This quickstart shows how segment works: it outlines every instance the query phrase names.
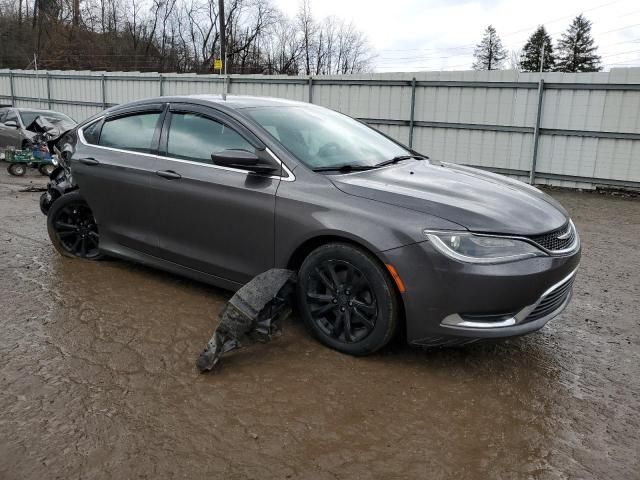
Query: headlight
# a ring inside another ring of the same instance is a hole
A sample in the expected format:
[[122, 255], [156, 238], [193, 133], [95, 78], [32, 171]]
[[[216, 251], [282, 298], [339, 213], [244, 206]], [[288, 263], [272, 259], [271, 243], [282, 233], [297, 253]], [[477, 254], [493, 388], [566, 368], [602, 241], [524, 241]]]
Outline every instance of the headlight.
[[464, 232], [436, 232], [425, 230], [423, 232], [437, 250], [448, 257], [461, 262], [484, 264], [502, 263], [530, 257], [545, 255], [543, 251], [531, 244], [521, 240], [509, 238], [478, 235]]

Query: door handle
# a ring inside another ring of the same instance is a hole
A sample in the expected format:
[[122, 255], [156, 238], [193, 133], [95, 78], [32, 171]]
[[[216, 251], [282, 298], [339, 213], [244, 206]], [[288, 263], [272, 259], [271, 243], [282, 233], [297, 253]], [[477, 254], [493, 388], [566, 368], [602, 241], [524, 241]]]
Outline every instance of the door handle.
[[156, 171], [156, 174], [164, 178], [171, 180], [182, 179], [181, 175], [171, 170], [165, 170], [161, 171]]
[[97, 160], [93, 158], [89, 157], [85, 158], [83, 158], [79, 159], [80, 162], [85, 165], [92, 166], [99, 165], [100, 162]]

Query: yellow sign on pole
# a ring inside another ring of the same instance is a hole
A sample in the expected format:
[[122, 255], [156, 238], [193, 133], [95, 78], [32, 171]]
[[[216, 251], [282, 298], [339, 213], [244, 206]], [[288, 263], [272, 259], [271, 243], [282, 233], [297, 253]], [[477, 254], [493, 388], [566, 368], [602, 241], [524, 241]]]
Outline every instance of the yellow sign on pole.
[[214, 70], [218, 70], [222, 71], [223, 65], [223, 63], [221, 59], [217, 58], [214, 61], [213, 68], [214, 66]]

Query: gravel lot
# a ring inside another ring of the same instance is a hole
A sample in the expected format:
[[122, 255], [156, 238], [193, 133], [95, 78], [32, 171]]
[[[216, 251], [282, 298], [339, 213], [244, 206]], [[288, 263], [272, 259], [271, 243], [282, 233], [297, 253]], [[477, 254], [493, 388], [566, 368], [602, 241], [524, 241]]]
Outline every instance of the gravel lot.
[[0, 164], [0, 478], [5, 480], [55, 478], [260, 478], [334, 479], [339, 478], [509, 478], [563, 479], [570, 478], [640, 479], [640, 201], [590, 193], [552, 192], [571, 212], [583, 239], [583, 261], [576, 281], [574, 300], [565, 313], [535, 334], [508, 341], [451, 349], [424, 351], [397, 343], [371, 358], [353, 358], [328, 350], [311, 340], [295, 317], [284, 326], [284, 335], [270, 344], [255, 346], [225, 357], [221, 370], [203, 376], [195, 370], [195, 360], [212, 332], [219, 311], [230, 293], [121, 261], [85, 262], [60, 258], [50, 244], [35, 193], [18, 192], [26, 185], [44, 185], [44, 178], [32, 173], [20, 179], [10, 178]]

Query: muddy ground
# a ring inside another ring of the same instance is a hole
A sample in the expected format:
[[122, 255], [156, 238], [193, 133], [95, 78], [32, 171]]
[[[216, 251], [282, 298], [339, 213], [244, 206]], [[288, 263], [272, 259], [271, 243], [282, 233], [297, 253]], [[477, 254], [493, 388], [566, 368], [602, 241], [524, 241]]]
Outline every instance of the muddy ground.
[[310, 339], [295, 318], [285, 324], [284, 335], [269, 345], [259, 345], [229, 356], [219, 372], [202, 375], [193, 367], [214, 326], [218, 312], [229, 296], [227, 292], [121, 261], [85, 262], [60, 258], [50, 244], [37, 203], [38, 193], [19, 193], [21, 186], [45, 182], [33, 172], [21, 179], [10, 178], [3, 169], [0, 178], [0, 475], [1, 479], [146, 478], [288, 478], [311, 479], [361, 478], [552, 479], [575, 478], [640, 479], [640, 201], [588, 193], [552, 193], [570, 210], [582, 235], [584, 251], [573, 302], [565, 313], [538, 333], [510, 341], [455, 349], [424, 351], [397, 344], [370, 358], [352, 358], [327, 349]]

